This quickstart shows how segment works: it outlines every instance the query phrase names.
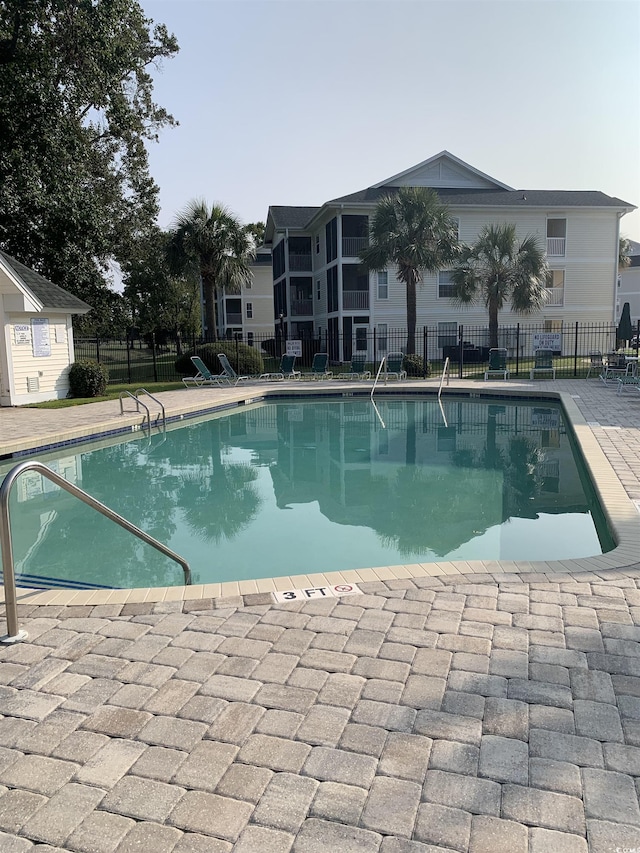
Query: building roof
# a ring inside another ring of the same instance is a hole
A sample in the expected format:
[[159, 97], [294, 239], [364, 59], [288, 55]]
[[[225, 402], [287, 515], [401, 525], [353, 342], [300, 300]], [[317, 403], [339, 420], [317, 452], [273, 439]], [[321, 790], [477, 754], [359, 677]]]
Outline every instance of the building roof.
[[274, 226], [278, 229], [284, 228], [303, 229], [306, 225], [321, 208], [317, 207], [276, 206], [275, 206], [270, 206], [269, 211], [273, 220]]
[[[634, 209], [633, 205], [620, 199], [595, 191], [523, 190], [504, 190], [448, 189], [438, 188], [434, 190], [442, 201], [452, 206], [484, 206], [505, 207], [509, 206], [522, 207], [610, 207]], [[330, 205], [352, 203], [374, 203], [384, 196], [397, 192], [399, 187], [385, 186], [383, 187], [372, 187], [326, 202]]]
[[84, 314], [91, 310], [91, 306], [72, 294], [54, 284], [36, 272], [7, 254], [0, 250], [0, 265], [2, 261], [11, 271], [13, 275], [24, 288], [31, 293], [42, 306], [43, 310], [52, 309], [65, 313], [76, 314]]

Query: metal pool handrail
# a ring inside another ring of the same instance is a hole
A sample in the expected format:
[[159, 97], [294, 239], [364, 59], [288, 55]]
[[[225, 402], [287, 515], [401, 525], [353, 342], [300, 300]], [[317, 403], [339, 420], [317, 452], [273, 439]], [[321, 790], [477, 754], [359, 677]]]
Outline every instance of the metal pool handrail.
[[119, 393], [119, 398], [121, 415], [125, 414], [124, 413], [123, 398], [127, 396], [131, 397], [136, 403], [136, 410], [139, 411], [140, 404], [145, 409], [146, 413], [146, 419], [148, 424], [149, 432], [151, 431], [151, 422], [150, 411], [147, 405], [140, 400], [137, 396], [126, 390]]
[[0, 549], [2, 561], [7, 625], [7, 636], [0, 638], [0, 642], [9, 643], [18, 642], [26, 638], [27, 632], [19, 630], [17, 614], [16, 588], [9, 508], [9, 499], [12, 486], [19, 475], [28, 470], [36, 471], [83, 502], [181, 565], [184, 573], [185, 585], [191, 584], [191, 571], [189, 565], [185, 560], [163, 544], [78, 487], [66, 480], [47, 466], [37, 461], [25, 461], [15, 466], [9, 471], [0, 487]]
[[370, 397], [373, 401], [374, 392], [376, 388], [383, 366], [387, 367], [386, 366], [386, 362], [387, 356], [385, 355], [382, 359], [379, 366], [374, 382], [372, 387]]
[[443, 384], [446, 374], [447, 383], [447, 387], [449, 386], [450, 366], [450, 361], [449, 356], [447, 356], [444, 363], [438, 392], [438, 398], [440, 398]]
[[[159, 405], [162, 413], [162, 424], [166, 426], [166, 417], [165, 408], [162, 402], [145, 388], [141, 387], [135, 391], [135, 398], [139, 403], [139, 394], [143, 393]], [[156, 424], [159, 423], [157, 419]]]

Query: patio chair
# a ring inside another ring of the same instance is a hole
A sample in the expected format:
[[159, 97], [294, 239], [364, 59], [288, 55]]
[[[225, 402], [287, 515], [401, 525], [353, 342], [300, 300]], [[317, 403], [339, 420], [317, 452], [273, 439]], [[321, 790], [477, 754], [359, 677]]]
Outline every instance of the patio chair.
[[385, 383], [389, 378], [394, 378], [400, 381], [407, 378], [407, 372], [403, 368], [403, 364], [404, 354], [401, 352], [392, 352], [387, 355], [385, 365]]
[[606, 386], [609, 381], [616, 381], [620, 378], [625, 377], [635, 372], [635, 363], [626, 359], [625, 354], [613, 353], [609, 353], [606, 357], [603, 370], [599, 377]]
[[535, 377], [536, 373], [551, 373], [554, 380], [556, 375], [556, 370], [553, 363], [553, 351], [544, 349], [538, 349], [535, 353], [534, 365], [530, 370], [530, 378], [532, 381]]
[[599, 377], [601, 375], [605, 367], [602, 353], [600, 350], [593, 350], [588, 353], [590, 361], [589, 367], [586, 378], [588, 379], [592, 371], [597, 371]]
[[261, 374], [258, 379], [262, 381], [284, 381], [285, 378], [294, 379], [300, 379], [301, 375], [300, 371], [295, 370], [295, 365], [296, 355], [284, 354], [281, 358], [278, 370], [274, 372]]
[[213, 374], [199, 356], [191, 356], [191, 360], [197, 371], [196, 375], [191, 377], [183, 377], [182, 381], [185, 387], [196, 386], [194, 387], [230, 385], [229, 380], [225, 373], [218, 375]]
[[507, 368], [507, 348], [491, 348], [489, 351], [489, 363], [484, 375], [484, 382], [493, 374], [501, 375], [506, 380], [509, 376], [509, 371]]
[[371, 379], [371, 372], [365, 369], [366, 361], [366, 354], [355, 354], [352, 358], [348, 372], [343, 372], [338, 374], [338, 379], [351, 379], [362, 380]]
[[333, 372], [327, 370], [328, 360], [328, 353], [316, 353], [313, 358], [312, 364], [310, 372], [304, 373], [301, 374], [301, 379], [307, 379], [316, 380], [329, 379], [333, 378]]
[[230, 363], [225, 353], [219, 353], [218, 358], [222, 366], [225, 375], [230, 385], [231, 384], [236, 385], [242, 381], [246, 381], [251, 379], [251, 377], [238, 375]]
[[630, 362], [631, 368], [624, 374], [622, 374], [617, 377], [617, 394], [621, 394], [622, 390], [626, 387], [634, 387], [640, 392], [640, 377], [637, 371], [637, 362], [633, 361]]

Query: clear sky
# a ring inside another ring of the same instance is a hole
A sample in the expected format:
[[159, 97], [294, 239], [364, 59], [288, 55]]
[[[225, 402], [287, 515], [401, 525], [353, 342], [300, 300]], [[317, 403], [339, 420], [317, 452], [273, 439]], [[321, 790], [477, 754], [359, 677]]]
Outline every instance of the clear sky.
[[[640, 206], [640, 0], [535, 0], [429, 2], [417, 0], [139, 0], [147, 16], [176, 34], [181, 51], [154, 76], [156, 101], [172, 113], [181, 126], [163, 131], [159, 143], [150, 147], [150, 169], [161, 190], [161, 226], [168, 227], [176, 213], [195, 197], [225, 203], [245, 222], [265, 220], [269, 205], [314, 205], [377, 183], [446, 149], [474, 167], [515, 188], [597, 190]], [[621, 233], [640, 242], [640, 211], [623, 218]]]

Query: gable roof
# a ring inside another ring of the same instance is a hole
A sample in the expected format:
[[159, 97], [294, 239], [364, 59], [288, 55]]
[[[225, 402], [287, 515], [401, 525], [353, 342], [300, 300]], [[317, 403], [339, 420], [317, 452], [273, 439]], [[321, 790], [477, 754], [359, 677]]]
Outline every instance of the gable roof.
[[487, 189], [496, 188], [508, 190], [512, 188], [478, 170], [445, 150], [408, 169], [374, 185], [374, 187], [391, 186], [426, 186], [436, 188], [440, 187], [453, 188], [478, 188]]
[[54, 284], [36, 272], [4, 252], [0, 250], [0, 268], [4, 267], [5, 271], [18, 287], [25, 290], [30, 297], [41, 306], [40, 310], [56, 310], [64, 313], [77, 314], [84, 314], [91, 310], [91, 306], [72, 294]]

